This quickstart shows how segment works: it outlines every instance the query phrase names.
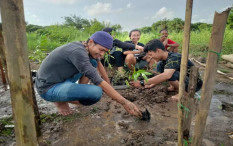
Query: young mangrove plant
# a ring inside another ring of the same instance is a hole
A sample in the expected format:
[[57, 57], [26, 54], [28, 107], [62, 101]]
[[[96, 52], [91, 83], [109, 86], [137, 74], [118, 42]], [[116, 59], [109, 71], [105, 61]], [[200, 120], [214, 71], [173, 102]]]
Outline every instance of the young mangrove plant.
[[[111, 55], [110, 54], [110, 50], [107, 52], [105, 52], [104, 57], [104, 65], [106, 65], [108, 66], [108, 68], [112, 69], [112, 65], [110, 63], [110, 58], [114, 58], [113, 59], [115, 58]], [[105, 63], [106, 63], [107, 64], [105, 64]]]
[[139, 79], [137, 78], [142, 78], [146, 81], [144, 82], [148, 82], [148, 77], [146, 77], [153, 74], [144, 70], [138, 70], [136, 71], [134, 67], [134, 71], [133, 74], [128, 76], [128, 79], [127, 81], [126, 79], [125, 81], [127, 86], [129, 87], [129, 85], [130, 87], [129, 82], [128, 80], [133, 80], [135, 81]]

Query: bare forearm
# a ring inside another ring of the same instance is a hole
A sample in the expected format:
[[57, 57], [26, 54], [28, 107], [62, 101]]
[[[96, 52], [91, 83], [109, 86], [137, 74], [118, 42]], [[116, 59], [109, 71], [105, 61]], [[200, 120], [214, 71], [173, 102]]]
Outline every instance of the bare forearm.
[[110, 84], [110, 81], [108, 77], [107, 73], [105, 69], [101, 63], [102, 62], [98, 62], [98, 67], [97, 68], [102, 77], [106, 82]]
[[141, 52], [139, 51], [126, 51], [122, 54], [126, 55], [131, 54], [139, 54]]
[[177, 43], [173, 44], [167, 44], [167, 46], [172, 47], [179, 47], [179, 44]]
[[166, 75], [162, 74], [160, 74], [152, 78], [148, 79], [148, 82], [145, 81], [145, 83], [144, 81], [145, 85], [149, 85], [152, 84], [156, 85], [167, 80], [167, 79]]

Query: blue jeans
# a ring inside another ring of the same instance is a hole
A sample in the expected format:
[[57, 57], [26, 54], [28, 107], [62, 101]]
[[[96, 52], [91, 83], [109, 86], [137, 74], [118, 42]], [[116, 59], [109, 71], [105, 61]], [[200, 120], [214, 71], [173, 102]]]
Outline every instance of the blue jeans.
[[[99, 86], [86, 84], [77, 84], [76, 81], [80, 79], [83, 76], [80, 72], [73, 77], [68, 79], [61, 83], [58, 83], [56, 84], [45, 93], [39, 96], [48, 101], [55, 102], [77, 101], [84, 105], [90, 105], [94, 104], [100, 100], [103, 92], [101, 88]], [[97, 64], [96, 60], [92, 59], [90, 61], [94, 67], [97, 67]]]

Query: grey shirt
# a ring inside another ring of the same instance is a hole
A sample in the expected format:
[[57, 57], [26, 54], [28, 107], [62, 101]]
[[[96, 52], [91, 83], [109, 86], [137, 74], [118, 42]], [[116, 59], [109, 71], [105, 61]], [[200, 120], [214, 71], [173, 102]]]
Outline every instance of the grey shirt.
[[73, 42], [59, 47], [52, 51], [45, 59], [42, 63], [37, 73], [36, 79], [35, 81], [37, 90], [39, 94], [43, 94], [47, 92], [50, 88], [54, 86], [55, 84], [63, 82], [67, 79], [72, 77], [76, 74], [81, 73], [87, 77], [96, 85], [100, 84], [103, 80], [100, 76], [96, 68], [91, 65], [89, 55], [84, 45], [79, 42]]

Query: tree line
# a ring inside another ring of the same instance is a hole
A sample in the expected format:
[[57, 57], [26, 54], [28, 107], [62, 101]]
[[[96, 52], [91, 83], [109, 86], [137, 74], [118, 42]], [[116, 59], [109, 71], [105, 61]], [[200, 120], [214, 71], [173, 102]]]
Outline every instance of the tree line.
[[[79, 30], [85, 31], [91, 34], [106, 27], [112, 27], [114, 31], [118, 32], [122, 30], [122, 26], [119, 24], [111, 25], [110, 23], [102, 22], [101, 22], [94, 18], [94, 19], [89, 20], [75, 15], [70, 15], [72, 16], [67, 16], [63, 17], [65, 21], [60, 25], [66, 26], [70, 26], [74, 27]], [[184, 22], [185, 21], [180, 18], [175, 18], [171, 20], [165, 18], [165, 19], [155, 22], [150, 26], [146, 26], [141, 28], [139, 28], [142, 32], [143, 33], [148, 33], [152, 31], [158, 32], [159, 30], [164, 29], [164, 28], [169, 30], [170, 31], [180, 32], [183, 31], [184, 26]], [[210, 30], [212, 28], [212, 24], [202, 23], [203, 22], [200, 22], [196, 23], [192, 23], [191, 26], [191, 30], [194, 31], [200, 31], [204, 29]], [[37, 29], [42, 29], [46, 27], [47, 26], [42, 26], [31, 24], [27, 24], [26, 29], [27, 32], [33, 32], [39, 30]], [[227, 23], [227, 27], [228, 27], [233, 30], [233, 8], [230, 12]], [[0, 22], [0, 26], [1, 28], [1, 24]]]

